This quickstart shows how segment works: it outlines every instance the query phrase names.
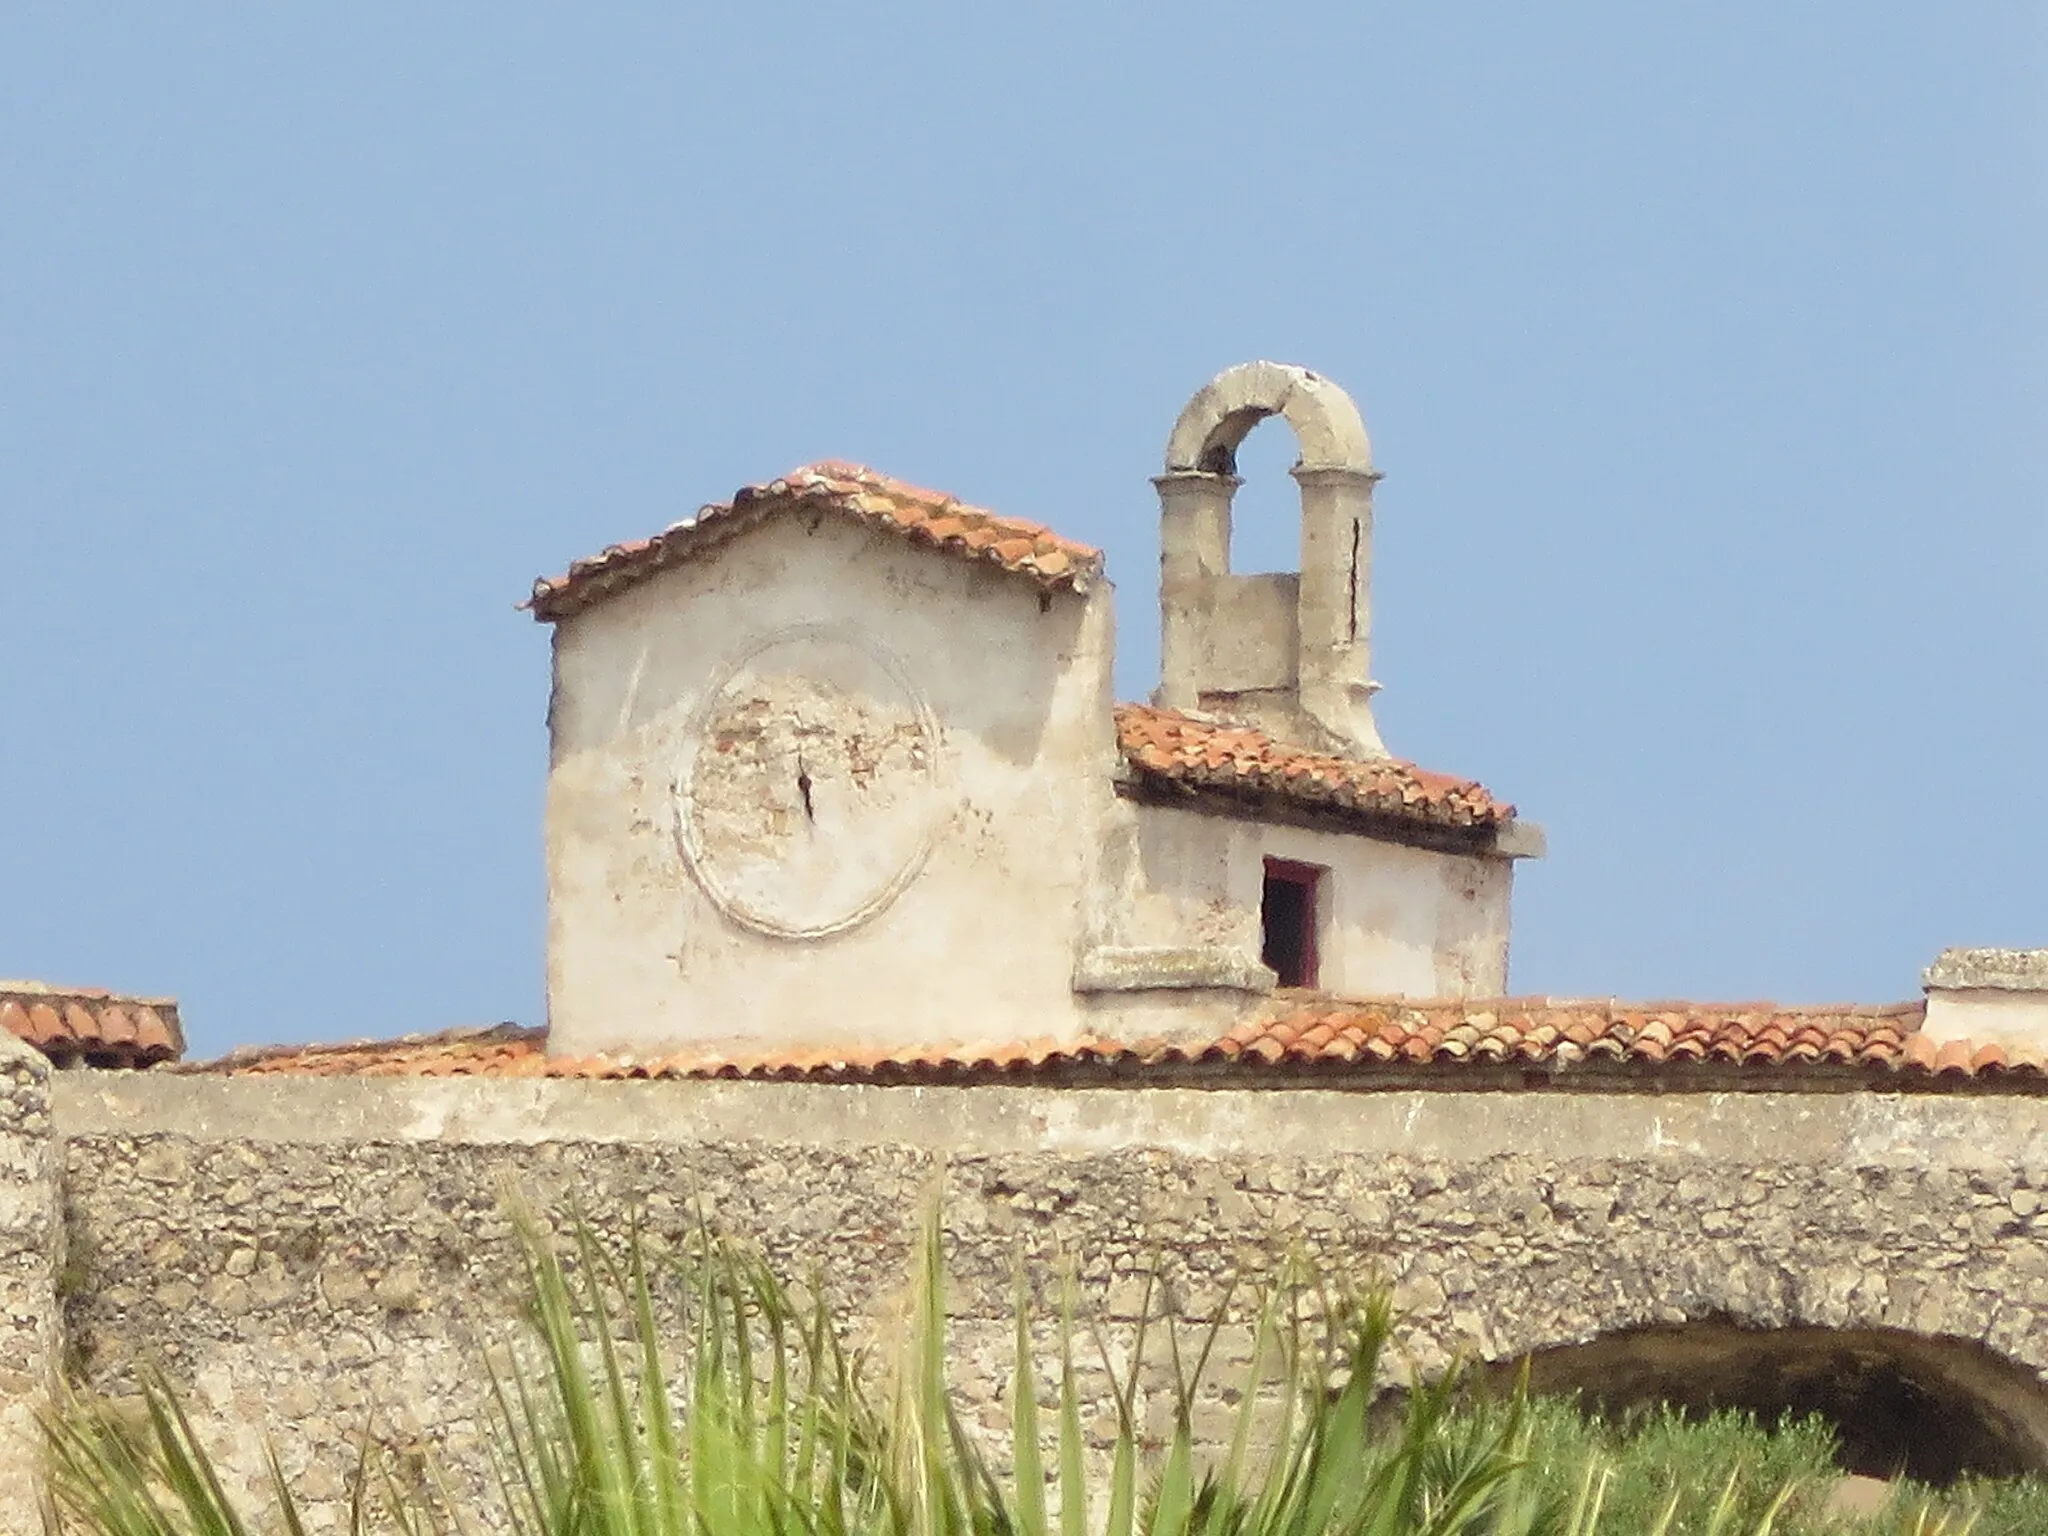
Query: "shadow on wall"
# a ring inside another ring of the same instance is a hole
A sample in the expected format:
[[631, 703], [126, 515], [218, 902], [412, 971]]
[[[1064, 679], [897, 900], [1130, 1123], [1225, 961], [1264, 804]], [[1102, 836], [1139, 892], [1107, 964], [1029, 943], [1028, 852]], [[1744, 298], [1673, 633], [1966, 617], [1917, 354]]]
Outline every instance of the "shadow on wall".
[[1897, 1330], [1802, 1328], [1759, 1330], [1720, 1319], [1623, 1331], [1579, 1345], [1547, 1349], [1484, 1369], [1487, 1387], [1508, 1390], [1526, 1365], [1533, 1394], [1577, 1397], [1584, 1408], [1610, 1418], [1663, 1403], [1691, 1416], [1727, 1409], [1748, 1411], [1766, 1426], [1786, 1416], [1818, 1415], [1836, 1428], [1844, 1471], [1884, 1479], [1902, 1474], [1942, 1487], [1967, 1474], [1994, 1478], [2048, 1472], [2048, 1391], [2032, 1373], [1970, 1340], [1921, 1336]]

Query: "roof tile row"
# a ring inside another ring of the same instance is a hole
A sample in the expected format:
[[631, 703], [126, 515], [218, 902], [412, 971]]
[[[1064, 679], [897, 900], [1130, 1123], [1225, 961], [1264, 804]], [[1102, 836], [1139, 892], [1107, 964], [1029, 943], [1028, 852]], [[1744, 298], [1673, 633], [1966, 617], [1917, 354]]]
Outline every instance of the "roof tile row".
[[1514, 806], [1496, 800], [1479, 784], [1427, 771], [1396, 759], [1359, 760], [1319, 753], [1281, 743], [1255, 728], [1199, 718], [1182, 712], [1139, 705], [1121, 705], [1116, 710], [1117, 735], [1124, 759], [1141, 782], [1229, 794], [1270, 796], [1310, 807], [1380, 816], [1457, 829], [1496, 829], [1514, 818]]
[[172, 999], [124, 997], [100, 989], [58, 988], [31, 982], [0, 982], [0, 1028], [42, 1051], [60, 1066], [82, 1063], [95, 1066], [141, 1067], [176, 1059], [183, 1051], [183, 1036], [176, 1003]]
[[729, 503], [709, 505], [654, 537], [609, 546], [596, 555], [576, 561], [561, 576], [536, 580], [527, 606], [544, 622], [561, 620], [704, 549], [778, 509], [826, 511], [949, 553], [985, 562], [1032, 579], [1045, 588], [1084, 591], [1102, 574], [1103, 556], [1099, 549], [1064, 538], [1041, 525], [964, 504], [951, 495], [908, 484], [858, 464], [829, 460], [801, 468], [772, 481], [742, 488]]
[[1346, 1002], [1294, 999], [1209, 1041], [1126, 1043], [1100, 1039], [937, 1045], [914, 1050], [864, 1051], [824, 1048], [751, 1054], [686, 1052], [653, 1057], [550, 1058], [543, 1030], [504, 1026], [377, 1042], [248, 1051], [177, 1070], [239, 1074], [620, 1079], [691, 1078], [899, 1082], [1111, 1077], [1125, 1081], [1173, 1077], [1188, 1069], [1241, 1084], [1301, 1073], [1362, 1086], [1426, 1075], [1448, 1086], [1506, 1073], [1525, 1083], [1603, 1069], [1679, 1083], [1695, 1069], [1738, 1074], [1758, 1086], [1796, 1087], [1817, 1079], [1934, 1085], [2003, 1080], [2048, 1088], [2048, 1061], [2039, 1053], [1999, 1045], [1937, 1044], [1919, 1033], [1923, 1005], [1782, 1008], [1770, 1004], [1706, 1005], [1524, 999], [1442, 1002]]

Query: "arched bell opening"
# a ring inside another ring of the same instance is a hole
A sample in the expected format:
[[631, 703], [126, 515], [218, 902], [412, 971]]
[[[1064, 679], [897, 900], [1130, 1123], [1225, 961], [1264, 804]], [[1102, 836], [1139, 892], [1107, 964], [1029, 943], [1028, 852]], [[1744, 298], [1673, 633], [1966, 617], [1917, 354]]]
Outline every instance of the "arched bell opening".
[[1298, 571], [1301, 552], [1300, 490], [1290, 473], [1300, 462], [1299, 442], [1284, 419], [1266, 418], [1237, 444], [1230, 471], [1238, 481], [1231, 508], [1229, 567], [1233, 573], [1247, 575], [1292, 574]]
[[1745, 1411], [1768, 1428], [1788, 1416], [1817, 1416], [1835, 1428], [1843, 1471], [1876, 1479], [1906, 1476], [1940, 1487], [1967, 1475], [1995, 1477], [2048, 1473], [2048, 1392], [2032, 1372], [1972, 1341], [1924, 1336], [1889, 1329], [1747, 1328], [1725, 1319], [1634, 1329], [1488, 1366], [1480, 1378], [1489, 1390], [1509, 1391], [1526, 1367], [1533, 1395], [1574, 1398], [1584, 1410], [1614, 1420], [1662, 1404], [1693, 1418], [1721, 1410]]

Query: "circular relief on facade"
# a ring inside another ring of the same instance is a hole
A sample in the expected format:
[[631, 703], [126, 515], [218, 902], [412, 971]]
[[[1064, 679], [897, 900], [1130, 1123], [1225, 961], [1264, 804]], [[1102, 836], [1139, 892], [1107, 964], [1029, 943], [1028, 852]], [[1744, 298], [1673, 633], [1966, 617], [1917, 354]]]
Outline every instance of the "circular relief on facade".
[[937, 729], [931, 711], [897, 661], [877, 644], [845, 628], [806, 625], [778, 632], [731, 663], [710, 688], [685, 745], [676, 787], [679, 840], [686, 861], [706, 893], [730, 918], [761, 933], [788, 938], [821, 937], [849, 929], [881, 912], [916, 876], [925, 860], [939, 815]]

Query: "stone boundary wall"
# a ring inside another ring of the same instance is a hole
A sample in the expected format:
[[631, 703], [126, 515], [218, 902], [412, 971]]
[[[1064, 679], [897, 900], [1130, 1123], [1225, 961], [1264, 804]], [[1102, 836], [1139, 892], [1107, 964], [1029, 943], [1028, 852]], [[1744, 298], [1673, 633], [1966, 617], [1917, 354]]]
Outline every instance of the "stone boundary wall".
[[36, 1478], [37, 1413], [53, 1388], [61, 1345], [58, 1279], [63, 1257], [62, 1230], [58, 1217], [58, 1170], [50, 1107], [50, 1066], [41, 1054], [0, 1030], [0, 1534], [39, 1532], [40, 1508]]
[[[845, 1303], [880, 1317], [900, 1291], [921, 1209], [942, 1188], [958, 1379], [974, 1420], [1004, 1425], [1016, 1264], [1048, 1300], [1071, 1254], [1086, 1307], [1110, 1314], [1112, 1349], [1126, 1349], [1146, 1269], [1155, 1264], [1188, 1310], [1212, 1309], [1232, 1273], [1268, 1273], [1297, 1247], [1346, 1274], [1384, 1276], [1407, 1311], [1402, 1344], [1424, 1370], [1463, 1352], [1497, 1360], [1631, 1326], [1722, 1315], [1751, 1325], [1877, 1326], [1978, 1341], [2041, 1375], [2048, 1352], [2048, 1099], [1874, 1094], [1349, 1093], [1317, 1090], [853, 1087], [740, 1083], [244, 1078], [59, 1073], [53, 1087], [69, 1254], [62, 1268], [67, 1367], [82, 1385], [122, 1392], [139, 1362], [157, 1362], [182, 1386], [236, 1478], [254, 1483], [266, 1435], [328, 1525], [339, 1522], [352, 1441], [368, 1420], [399, 1451], [438, 1458], [462, 1489], [482, 1487], [480, 1350], [512, 1322], [519, 1292], [507, 1191], [617, 1227], [637, 1210], [656, 1248], [685, 1241], [699, 1205], [722, 1227], [757, 1239], [786, 1278], [816, 1274]], [[20, 1253], [34, 1221], [17, 1216], [0, 1237]], [[1246, 1326], [1226, 1333], [1224, 1354], [1245, 1354]], [[23, 1325], [47, 1348], [50, 1318]], [[1097, 1374], [1097, 1425], [1109, 1427]], [[1162, 1392], [1143, 1410], [1158, 1428]]]

